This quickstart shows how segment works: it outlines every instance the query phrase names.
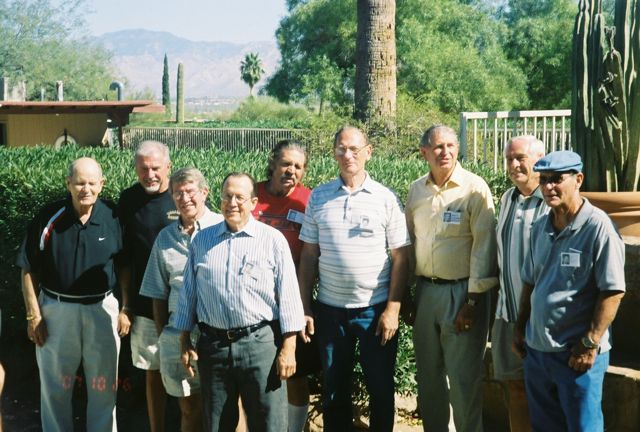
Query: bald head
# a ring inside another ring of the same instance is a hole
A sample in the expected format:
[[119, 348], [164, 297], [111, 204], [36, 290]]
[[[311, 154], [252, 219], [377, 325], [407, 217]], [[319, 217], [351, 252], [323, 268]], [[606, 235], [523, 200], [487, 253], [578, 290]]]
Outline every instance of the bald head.
[[98, 198], [104, 184], [103, 174], [100, 165], [92, 158], [84, 157], [76, 160], [71, 163], [66, 181], [67, 188], [71, 196], [74, 208], [79, 215], [90, 213], [93, 206]]

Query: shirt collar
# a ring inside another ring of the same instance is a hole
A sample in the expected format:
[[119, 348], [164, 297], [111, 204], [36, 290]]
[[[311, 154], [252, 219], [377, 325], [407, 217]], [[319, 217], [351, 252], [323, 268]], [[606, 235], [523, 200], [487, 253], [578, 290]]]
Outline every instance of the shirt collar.
[[[583, 203], [577, 214], [574, 219], [562, 232], [566, 230], [575, 231], [579, 230], [589, 219], [593, 213], [594, 209], [593, 205], [589, 202], [586, 198], [582, 197]], [[550, 235], [554, 235], [555, 231], [552, 223], [552, 219], [554, 216], [552, 211], [548, 214], [545, 226], [545, 231]]]
[[[373, 188], [375, 183], [367, 172], [365, 172], [365, 179], [360, 187], [355, 190], [354, 192], [361, 190], [372, 194]], [[339, 177], [335, 180], [336, 184], [336, 190], [343, 190], [346, 186], [341, 176], [337, 176]]]
[[219, 223], [220, 227], [216, 235], [223, 235], [236, 236], [243, 233], [251, 237], [255, 237], [257, 232], [257, 226], [258, 222], [254, 219], [252, 215], [250, 215], [249, 220], [245, 226], [239, 231], [235, 232], [230, 231], [227, 226], [226, 221]]
[[[534, 191], [529, 197], [535, 197], [541, 200], [545, 200], [542, 194], [541, 188], [538, 186]], [[514, 201], [518, 199], [518, 197], [522, 195], [521, 191], [516, 187], [514, 185], [514, 191], [511, 196], [511, 199]]]
[[[443, 188], [446, 188], [450, 182], [458, 186], [462, 185], [464, 182], [464, 171], [459, 161], [456, 161], [456, 164], [452, 173], [448, 179], [443, 186]], [[430, 172], [427, 178], [427, 184], [431, 183], [436, 186], [436, 184]]]
[[[103, 208], [104, 205], [99, 197], [94, 204], [89, 218], [86, 224], [100, 225], [101, 223]], [[75, 222], [80, 223], [77, 215], [74, 208], [72, 199], [71, 194], [68, 194], [65, 203], [66, 210], [64, 210], [68, 217]]]

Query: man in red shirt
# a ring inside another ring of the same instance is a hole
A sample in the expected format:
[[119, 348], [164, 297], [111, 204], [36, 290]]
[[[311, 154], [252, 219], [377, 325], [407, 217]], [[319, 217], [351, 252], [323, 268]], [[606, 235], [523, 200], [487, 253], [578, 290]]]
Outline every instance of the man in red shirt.
[[[253, 212], [253, 216], [258, 220], [271, 226], [282, 232], [288, 242], [296, 268], [298, 267], [302, 243], [298, 238], [304, 217], [305, 210], [311, 191], [301, 184], [307, 165], [306, 152], [299, 142], [284, 139], [276, 144], [271, 153], [267, 170], [267, 180], [257, 184], [258, 203]], [[308, 375], [320, 369], [319, 356], [315, 343], [307, 344], [299, 338], [296, 345], [296, 355], [297, 371], [287, 382], [289, 406], [288, 432], [298, 432], [303, 430], [306, 422], [309, 400]]]

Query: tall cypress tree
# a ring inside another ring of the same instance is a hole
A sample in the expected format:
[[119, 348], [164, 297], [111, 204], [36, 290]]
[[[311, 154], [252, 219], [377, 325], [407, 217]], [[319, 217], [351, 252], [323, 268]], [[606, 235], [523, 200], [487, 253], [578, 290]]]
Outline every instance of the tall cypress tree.
[[168, 58], [165, 52], [164, 59], [164, 63], [162, 81], [162, 103], [165, 107], [165, 112], [168, 118], [171, 116], [171, 105], [170, 92], [169, 73]]

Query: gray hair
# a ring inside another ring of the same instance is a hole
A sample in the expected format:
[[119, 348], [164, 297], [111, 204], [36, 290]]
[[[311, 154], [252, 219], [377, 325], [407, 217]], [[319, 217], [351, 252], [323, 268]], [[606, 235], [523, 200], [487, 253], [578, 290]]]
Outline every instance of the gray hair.
[[333, 146], [336, 147], [339, 139], [342, 134], [348, 132], [355, 132], [359, 134], [363, 139], [365, 145], [369, 145], [370, 143], [367, 136], [363, 131], [358, 128], [354, 126], [348, 125], [344, 125], [346, 126], [343, 126], [338, 130], [334, 136]]
[[543, 142], [533, 135], [519, 135], [511, 138], [504, 147], [504, 151], [505, 155], [510, 146], [516, 141], [523, 141], [526, 143], [527, 147], [526, 153], [530, 156], [545, 156], [545, 146]]
[[161, 142], [152, 140], [147, 140], [140, 143], [137, 148], [134, 155], [134, 160], [137, 160], [138, 157], [147, 157], [157, 152], [160, 153], [166, 163], [170, 163], [170, 156], [169, 149], [167, 145]]
[[200, 190], [207, 189], [208, 191], [209, 187], [207, 180], [199, 169], [192, 167], [186, 167], [178, 170], [171, 175], [169, 183], [169, 188], [173, 193], [173, 187], [186, 183], [195, 183]]
[[436, 124], [428, 128], [424, 133], [421, 139], [420, 144], [421, 147], [431, 147], [432, 143], [433, 136], [438, 132], [444, 132], [452, 134], [455, 138], [457, 144], [459, 144], [457, 133], [454, 129], [445, 125], [441, 124]]
[[283, 152], [288, 150], [292, 150], [300, 152], [305, 158], [304, 167], [306, 169], [308, 160], [307, 156], [306, 151], [300, 142], [293, 140], [286, 139], [278, 142], [274, 148], [271, 151], [269, 158], [267, 170], [266, 174], [268, 180], [270, 180], [275, 169], [275, 166], [282, 156]]

